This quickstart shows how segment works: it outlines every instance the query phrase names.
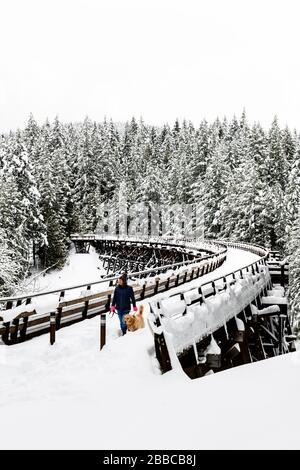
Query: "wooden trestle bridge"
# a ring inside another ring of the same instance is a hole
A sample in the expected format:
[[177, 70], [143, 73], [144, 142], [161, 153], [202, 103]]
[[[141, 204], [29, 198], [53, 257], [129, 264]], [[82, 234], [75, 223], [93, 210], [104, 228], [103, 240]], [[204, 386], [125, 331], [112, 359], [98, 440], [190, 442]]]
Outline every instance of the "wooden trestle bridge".
[[[81, 235], [77, 234], [73, 234], [71, 238], [75, 246], [77, 253], [85, 253], [89, 252], [90, 246], [94, 246], [99, 254], [108, 275], [112, 275], [121, 272], [141, 272], [153, 268], [173, 265], [187, 261], [192, 261], [208, 254], [214, 253], [208, 244], [202, 244], [202, 248], [197, 247], [187, 247], [186, 242], [178, 241], [175, 243], [169, 240], [150, 238], [140, 239], [136, 240], [131, 238], [105, 238], [102, 236], [91, 234]], [[155, 271], [139, 275], [142, 277], [147, 277], [155, 274]], [[160, 272], [166, 271], [163, 268]]]
[[[175, 356], [189, 377], [194, 378], [241, 364], [252, 362], [295, 350], [292, 326], [285, 290], [288, 280], [288, 265], [280, 261], [279, 254], [254, 245], [222, 241], [176, 240], [145, 238], [106, 237], [93, 234], [73, 234], [72, 239], [78, 253], [87, 253], [91, 244], [95, 247], [107, 270], [107, 276], [90, 283], [30, 295], [0, 298], [0, 337], [5, 345], [12, 345], [52, 331], [52, 343], [56, 331], [73, 323], [97, 316], [101, 317], [101, 349], [105, 343], [106, 315], [109, 311], [113, 287], [119, 272], [127, 270], [137, 301], [149, 298], [151, 311], [147, 324], [153, 333], [156, 355], [163, 373], [171, 369]], [[200, 277], [213, 272], [223, 264], [226, 259], [228, 247], [252, 252], [259, 257], [256, 261], [219, 277], [217, 273], [209, 282], [201, 282]], [[198, 278], [197, 287], [188, 283]], [[159, 293], [160, 300], [151, 299]]]

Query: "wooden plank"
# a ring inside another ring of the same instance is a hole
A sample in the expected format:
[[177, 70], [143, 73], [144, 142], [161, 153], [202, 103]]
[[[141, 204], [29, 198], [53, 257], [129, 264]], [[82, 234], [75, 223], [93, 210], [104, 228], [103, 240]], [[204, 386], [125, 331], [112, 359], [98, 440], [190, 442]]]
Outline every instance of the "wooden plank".
[[0, 335], [3, 336], [1, 335], [5, 334], [6, 328], [4, 327], [0, 327]]
[[64, 307], [79, 303], [83, 303], [86, 301], [94, 299], [103, 297], [107, 297], [108, 295], [112, 294], [113, 291], [111, 290], [107, 290], [109, 291], [105, 291], [93, 294], [92, 295], [79, 297], [75, 299], [67, 301], [61, 302], [59, 303], [59, 307]]
[[21, 331], [20, 329], [20, 337], [21, 341], [25, 341], [26, 339], [26, 334], [28, 322], [28, 318], [30, 317], [25, 317], [23, 320], [23, 327]]
[[213, 368], [220, 368], [222, 364], [222, 361], [221, 354], [216, 354], [208, 353], [206, 356], [206, 363], [208, 367]]
[[137, 296], [137, 295], [141, 296], [141, 295], [143, 288], [144, 287], [140, 286], [137, 288], [133, 289], [134, 291], [134, 295]]
[[238, 343], [235, 343], [227, 350], [226, 351], [223, 355], [224, 359], [226, 359], [226, 361], [230, 361], [236, 357], [236, 356], [240, 354], [240, 348]]
[[160, 280], [159, 286], [160, 285], [161, 287], [165, 287], [168, 283], [168, 280], [166, 279], [164, 280]]
[[154, 293], [155, 288], [155, 284], [151, 285], [146, 286], [145, 290], [145, 294], [153, 291]]
[[72, 321], [78, 320], [81, 321], [83, 320], [81, 311], [78, 313], [74, 314], [64, 317], [61, 318], [60, 328], [62, 325], [66, 324]]
[[[49, 322], [50, 320], [50, 313], [48, 313], [44, 315], [46, 316], [41, 317], [37, 319], [29, 320], [27, 326], [27, 328], [38, 325]], [[22, 329], [23, 324], [22, 326], [21, 324], [19, 328]]]
[[[100, 312], [101, 311], [104, 310], [108, 310], [107, 306], [107, 302], [106, 302], [100, 301], [102, 302], [98, 302], [94, 304], [90, 304], [89, 306], [88, 313], [89, 316], [90, 312], [91, 311], [95, 309], [98, 309], [98, 307]], [[100, 309], [99, 307], [100, 307], [101, 307]]]
[[[61, 318], [64, 318], [78, 313], [82, 313], [84, 309], [84, 306], [80, 307], [78, 307], [72, 308], [68, 310], [63, 310], [61, 314]], [[91, 309], [92, 310], [101, 306], [104, 308], [107, 302], [107, 299], [105, 299], [101, 301], [93, 304], [88, 304], [87, 315]]]
[[165, 286], [166, 284], [165, 283], [163, 284], [160, 283], [158, 287], [158, 293], [164, 291], [165, 291]]
[[260, 325], [260, 329], [264, 331], [269, 337], [270, 338], [274, 341], [273, 347], [276, 346], [277, 346], [278, 342], [278, 338], [262, 324]]
[[[32, 326], [48, 322], [49, 320], [49, 314], [45, 314], [45, 316], [37, 319], [28, 321], [27, 326], [26, 323], [19, 323], [18, 327], [18, 331], [22, 332], [21, 331], [25, 328], [30, 328], [28, 327]], [[9, 328], [8, 333], [13, 334], [17, 333], [16, 332], [16, 325], [11, 324]], [[5, 334], [6, 330], [5, 326], [0, 329], [0, 333], [1, 335]]]

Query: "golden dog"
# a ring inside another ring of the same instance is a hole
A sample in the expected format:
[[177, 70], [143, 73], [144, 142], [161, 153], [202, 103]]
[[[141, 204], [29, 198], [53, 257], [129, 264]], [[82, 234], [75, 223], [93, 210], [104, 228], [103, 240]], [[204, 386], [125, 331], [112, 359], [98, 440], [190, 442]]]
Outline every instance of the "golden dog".
[[144, 328], [145, 325], [143, 316], [144, 306], [140, 304], [138, 313], [134, 315], [127, 314], [124, 316], [124, 320], [126, 324], [129, 331], [135, 331], [141, 328]]

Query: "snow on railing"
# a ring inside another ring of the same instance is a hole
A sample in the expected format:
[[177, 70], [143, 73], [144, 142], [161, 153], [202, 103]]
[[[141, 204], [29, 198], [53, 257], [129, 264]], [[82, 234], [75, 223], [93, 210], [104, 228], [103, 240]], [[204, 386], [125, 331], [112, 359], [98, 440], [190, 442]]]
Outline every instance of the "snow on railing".
[[236, 316], [246, 308], [265, 288], [269, 281], [268, 269], [267, 266], [261, 266], [261, 271], [254, 275], [246, 273], [243, 278], [237, 279], [233, 285], [228, 286], [225, 290], [207, 298], [203, 297], [203, 303], [199, 303], [191, 305], [187, 305], [186, 301], [182, 300], [184, 309], [186, 313], [177, 317], [164, 314], [167, 308], [166, 306], [160, 310], [154, 310], [160, 317], [163, 330], [172, 335], [172, 343], [177, 355], [190, 347], [193, 343], [197, 343], [223, 326], [232, 318]]
[[[263, 291], [267, 292], [272, 286], [270, 274], [266, 261], [269, 251], [260, 246], [243, 243], [226, 242], [226, 246], [247, 250], [258, 255], [260, 259], [225, 275], [203, 284], [199, 288], [176, 292], [173, 296], [166, 297], [150, 304], [152, 315], [149, 320], [153, 325], [161, 327], [161, 335], [167, 334], [169, 346], [173, 347], [175, 352], [179, 354], [204, 338], [226, 324], [231, 318], [235, 317]], [[224, 284], [220, 287], [220, 281]]]

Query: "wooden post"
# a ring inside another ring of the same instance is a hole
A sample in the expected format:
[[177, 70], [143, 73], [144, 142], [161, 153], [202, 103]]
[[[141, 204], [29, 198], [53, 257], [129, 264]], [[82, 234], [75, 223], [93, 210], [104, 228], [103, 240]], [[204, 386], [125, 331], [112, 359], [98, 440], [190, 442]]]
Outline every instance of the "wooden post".
[[82, 313], [82, 319], [86, 319], [87, 317], [88, 312], [89, 300], [87, 300], [86, 302], [85, 300], [84, 307]]
[[286, 317], [286, 315], [280, 314], [279, 316], [278, 335], [278, 348], [280, 356], [282, 353], [283, 355], [283, 346], [284, 328], [284, 321]]
[[59, 301], [60, 303], [63, 298], [64, 300], [65, 292], [66, 291], [61, 291], [59, 298]]
[[26, 337], [27, 328], [28, 322], [28, 316], [24, 317], [23, 318], [23, 327], [20, 332], [20, 339], [21, 341], [25, 341]]
[[201, 294], [200, 305], [205, 302], [205, 296], [203, 292], [202, 286], [200, 286], [198, 290], [199, 293]]
[[285, 284], [284, 280], [285, 282], [284, 276], [285, 272], [284, 274], [284, 269], [285, 267], [283, 263], [281, 266], [281, 285], [283, 288]]
[[144, 282], [144, 284], [143, 284], [140, 298], [142, 301], [145, 297], [145, 294], [146, 282]]
[[216, 295], [216, 288], [214, 280], [213, 282], [212, 280], [211, 284], [214, 291], [214, 295]]
[[57, 309], [56, 322], [56, 330], [60, 329], [61, 321], [62, 311], [62, 307], [58, 307]]
[[161, 358], [161, 366], [162, 372], [163, 374], [171, 370], [172, 369], [171, 362], [164, 335], [162, 332], [158, 337], [159, 344], [160, 348]]
[[154, 294], [155, 296], [158, 292], [159, 284], [159, 278], [157, 278], [154, 290]]
[[4, 344], [9, 344], [9, 338], [10, 326], [10, 322], [3, 322], [3, 326], [5, 327], [5, 332], [2, 336], [2, 341], [3, 339]]
[[52, 345], [55, 343], [56, 325], [56, 313], [55, 311], [50, 313], [50, 345]]
[[17, 343], [18, 339], [19, 320], [18, 317], [16, 320], [16, 318], [12, 320], [13, 328], [14, 326], [14, 330], [15, 331], [11, 332], [11, 339], [12, 343]]
[[111, 260], [109, 258], [107, 268], [107, 275], [109, 273], [110, 269]]
[[13, 302], [12, 301], [8, 301], [6, 304], [6, 310], [11, 309], [13, 306]]
[[106, 313], [104, 313], [100, 315], [100, 352], [104, 346], [106, 342]]

